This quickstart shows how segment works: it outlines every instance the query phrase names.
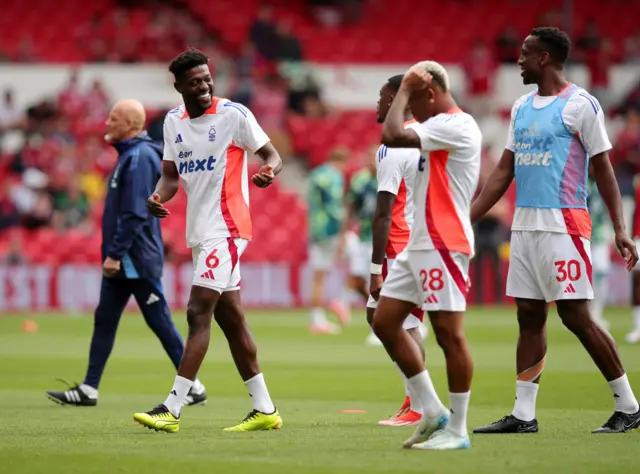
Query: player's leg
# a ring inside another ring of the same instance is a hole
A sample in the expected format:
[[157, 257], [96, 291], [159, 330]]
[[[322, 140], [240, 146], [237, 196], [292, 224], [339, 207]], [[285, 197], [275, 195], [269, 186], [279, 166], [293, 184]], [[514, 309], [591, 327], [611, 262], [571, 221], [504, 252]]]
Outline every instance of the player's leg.
[[[331, 322], [327, 320], [323, 299], [326, 275], [334, 264], [336, 247], [337, 243], [333, 241], [319, 242], [312, 243], [310, 250], [310, 265], [313, 272], [312, 277], [312, 287], [310, 321], [309, 330], [314, 334], [336, 334], [340, 332], [340, 328]], [[346, 309], [341, 310], [341, 303], [332, 300], [329, 305], [336, 313], [339, 317], [345, 318]]]
[[428, 371], [425, 369], [419, 345], [402, 327], [406, 317], [423, 299], [422, 289], [418, 286], [419, 276], [412, 267], [414, 263], [418, 266], [424, 265], [424, 255], [420, 250], [409, 255], [410, 251], [406, 250], [399, 255], [391, 269], [383, 287], [376, 311], [374, 315], [373, 330], [383, 343], [392, 360], [396, 362], [408, 380], [412, 392], [418, 400], [423, 410], [423, 415], [415, 435], [405, 443], [406, 448], [429, 437], [432, 433], [446, 425], [450, 415], [436, 393]]
[[626, 342], [632, 344], [640, 342], [640, 264], [637, 265], [632, 274], [632, 309], [633, 327], [631, 332], [626, 335]]
[[519, 329], [516, 356], [516, 399], [512, 413], [489, 425], [474, 429], [474, 433], [492, 434], [513, 433], [538, 433], [538, 425], [535, 414], [537, 396], [540, 378], [546, 362], [547, 341], [546, 336], [546, 325], [548, 306], [538, 280], [537, 261], [537, 238], [535, 232], [512, 232], [509, 270], [507, 278], [507, 295], [516, 298], [517, 317]]
[[100, 299], [94, 314], [94, 328], [90, 346], [88, 370], [82, 384], [70, 387], [65, 391], [46, 391], [48, 398], [57, 403], [65, 405], [86, 406], [92, 406], [97, 405], [98, 389], [104, 369], [113, 347], [119, 322], [122, 314], [131, 294], [131, 290], [129, 284], [130, 280], [102, 277]]
[[[407, 379], [397, 363], [393, 362], [403, 382], [405, 397], [400, 409], [390, 418], [382, 420], [377, 423], [381, 426], [411, 426], [418, 423], [422, 415], [422, 409], [417, 397], [411, 393], [411, 389]], [[403, 327], [418, 345], [421, 351], [423, 363], [425, 358], [425, 353], [422, 335], [419, 329], [420, 320], [412, 314], [405, 319]], [[377, 302], [370, 296], [367, 305], [367, 322], [371, 327], [377, 304]], [[377, 341], [379, 340], [373, 331], [370, 335]]]
[[223, 290], [227, 287], [238, 258], [236, 250], [230, 239], [213, 239], [203, 242], [193, 249], [194, 273], [187, 311], [188, 334], [182, 359], [172, 388], [165, 402], [148, 411], [134, 414], [134, 421], [155, 431], [178, 432], [180, 412], [193, 385], [202, 362], [207, 352], [210, 340], [210, 331], [213, 312]]
[[556, 301], [558, 312], [563, 323], [581, 342], [609, 384], [615, 400], [615, 414], [601, 427], [593, 432], [600, 433], [625, 432], [640, 425], [640, 409], [632, 390], [619, 357], [617, 347], [609, 333], [594, 322], [590, 314], [588, 300], [593, 299], [592, 268], [589, 240], [571, 235], [550, 233], [544, 235], [545, 245], [552, 257], [552, 265], [548, 265], [548, 274], [556, 277], [549, 280], [548, 299]]
[[470, 389], [473, 371], [473, 363], [466, 339], [463, 326], [463, 316], [466, 309], [466, 303], [469, 257], [463, 254], [440, 250], [424, 251], [425, 259], [421, 263], [419, 273], [422, 277], [422, 286], [424, 294], [423, 308], [428, 312], [434, 335], [445, 356], [451, 406], [449, 422], [425, 439], [422, 430], [429, 424], [424, 418], [420, 423], [416, 432], [407, 442], [414, 449], [438, 450], [467, 449], [470, 445], [467, 429], [467, 414], [470, 397]]
[[243, 380], [253, 404], [253, 409], [241, 423], [233, 427], [227, 428], [224, 431], [249, 431], [279, 429], [282, 424], [282, 420], [273, 403], [266, 385], [264, 376], [260, 369], [257, 358], [257, 348], [242, 309], [239, 287], [237, 290], [223, 292], [214, 312], [215, 320], [225, 335], [233, 358], [238, 371]]
[[611, 418], [600, 428], [596, 429], [593, 433], [614, 433], [625, 432], [640, 426], [640, 408], [637, 400], [632, 390], [620, 359], [616, 345], [612, 337], [596, 323], [592, 320], [589, 310], [588, 300], [557, 300], [558, 312], [564, 325], [579, 339], [607, 381], [615, 401], [615, 411]]
[[[131, 280], [134, 296], [140, 308], [146, 323], [158, 338], [177, 371], [182, 360], [184, 349], [183, 340], [173, 321], [169, 307], [164, 295], [161, 282], [144, 279]], [[200, 381], [196, 378], [185, 400], [184, 406], [204, 404], [207, 398], [205, 388]]]

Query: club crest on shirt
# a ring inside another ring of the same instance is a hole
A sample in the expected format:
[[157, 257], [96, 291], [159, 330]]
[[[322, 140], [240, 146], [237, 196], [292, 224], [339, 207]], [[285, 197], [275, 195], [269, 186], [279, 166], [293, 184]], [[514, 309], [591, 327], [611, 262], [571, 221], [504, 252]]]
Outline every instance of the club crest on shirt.
[[214, 142], [216, 138], [216, 131], [214, 126], [211, 126], [208, 133], [208, 138], [209, 142]]

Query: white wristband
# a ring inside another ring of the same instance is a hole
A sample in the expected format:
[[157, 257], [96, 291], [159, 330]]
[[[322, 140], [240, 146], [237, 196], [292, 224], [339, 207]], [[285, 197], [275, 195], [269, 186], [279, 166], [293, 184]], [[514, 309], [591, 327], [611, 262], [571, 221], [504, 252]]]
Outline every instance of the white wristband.
[[382, 266], [381, 264], [377, 264], [371, 263], [370, 268], [370, 274], [375, 275], [381, 275], [382, 273]]

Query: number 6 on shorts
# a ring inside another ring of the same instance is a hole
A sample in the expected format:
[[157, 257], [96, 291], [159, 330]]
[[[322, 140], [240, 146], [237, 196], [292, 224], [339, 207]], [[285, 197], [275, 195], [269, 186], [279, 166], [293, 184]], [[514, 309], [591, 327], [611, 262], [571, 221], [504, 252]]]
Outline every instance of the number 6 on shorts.
[[213, 269], [217, 268], [219, 264], [219, 258], [215, 255], [218, 251], [218, 249], [213, 249], [209, 255], [207, 257], [205, 261], [205, 264], [208, 268]]

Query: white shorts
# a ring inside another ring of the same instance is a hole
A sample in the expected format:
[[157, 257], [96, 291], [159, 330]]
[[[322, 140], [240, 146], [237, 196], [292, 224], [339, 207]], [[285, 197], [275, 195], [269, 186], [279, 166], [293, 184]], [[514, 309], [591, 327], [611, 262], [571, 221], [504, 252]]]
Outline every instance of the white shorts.
[[611, 265], [610, 243], [600, 243], [598, 244], [591, 244], [591, 255], [593, 268], [593, 272], [595, 273], [606, 274], [610, 272]]
[[249, 243], [247, 240], [239, 238], [223, 238], [207, 239], [192, 248], [192, 253], [194, 273], [192, 285], [208, 288], [220, 292], [235, 291], [240, 289], [239, 285], [241, 280], [239, 259]]
[[311, 243], [309, 253], [309, 260], [312, 269], [318, 271], [327, 271], [334, 267], [334, 264], [336, 259], [339, 241], [339, 237], [335, 237], [323, 242], [317, 242]]
[[511, 238], [509, 268], [506, 294], [511, 297], [541, 300], [548, 302], [571, 299], [593, 299], [591, 251], [589, 239], [567, 234], [538, 231], [512, 231]]
[[357, 243], [354, 247], [349, 257], [349, 272], [350, 276], [360, 277], [366, 280], [369, 278], [372, 252], [372, 244], [367, 242], [362, 242], [358, 239]]
[[445, 311], [458, 312], [466, 310], [466, 301], [469, 261], [469, 256], [461, 253], [438, 250], [411, 250], [405, 249], [397, 257], [394, 263], [390, 268], [388, 276], [382, 288], [381, 295], [386, 297], [414, 303], [424, 311]]
[[[418, 305], [406, 318], [403, 324], [403, 329], [407, 330], [408, 329], [418, 328], [424, 319], [424, 313]], [[382, 275], [385, 282], [388, 276], [389, 269], [393, 266], [395, 259], [389, 259], [385, 257], [383, 262]], [[377, 308], [378, 302], [370, 294], [367, 303], [367, 308]]]

